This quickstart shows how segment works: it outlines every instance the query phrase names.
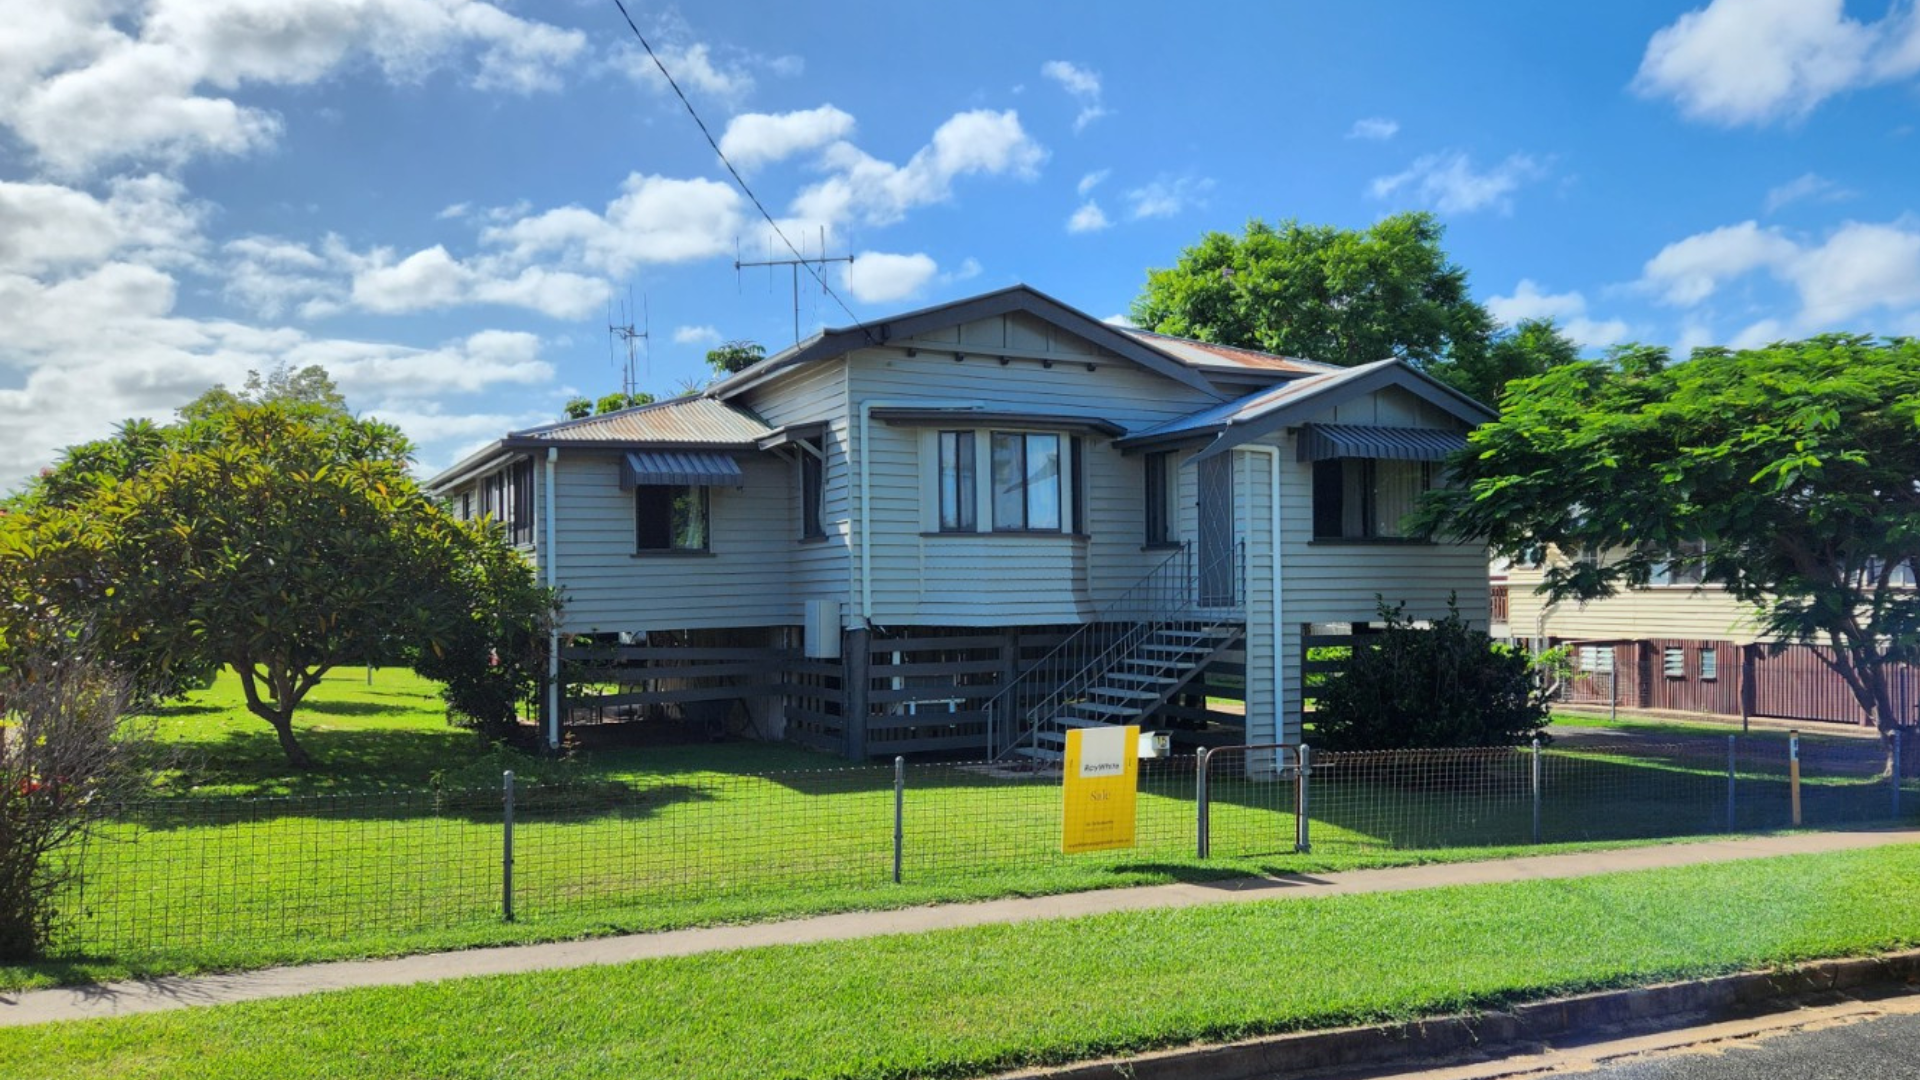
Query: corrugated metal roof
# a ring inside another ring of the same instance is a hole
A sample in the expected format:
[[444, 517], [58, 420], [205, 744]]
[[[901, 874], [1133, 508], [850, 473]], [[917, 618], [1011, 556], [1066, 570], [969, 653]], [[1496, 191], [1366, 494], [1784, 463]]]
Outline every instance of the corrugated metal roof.
[[1418, 461], [1440, 461], [1468, 445], [1465, 433], [1433, 429], [1314, 423], [1302, 425], [1298, 456], [1302, 462], [1347, 457]]
[[708, 397], [695, 395], [601, 415], [551, 424], [510, 434], [507, 439], [562, 443], [654, 443], [754, 447], [757, 441], [774, 433], [772, 428], [751, 412]]
[[1199, 411], [1130, 436], [1124, 441], [1149, 440], [1192, 432], [1205, 432], [1256, 417], [1272, 409], [1326, 391], [1347, 381], [1398, 362], [1390, 359], [1354, 368], [1334, 368]]
[[1241, 348], [1192, 340], [1130, 327], [1119, 327], [1121, 332], [1191, 367], [1216, 369], [1225, 368], [1251, 369], [1300, 374], [1315, 374], [1337, 369], [1332, 365]]
[[741, 486], [744, 482], [742, 470], [732, 456], [724, 452], [705, 451], [644, 450], [627, 452], [621, 463], [621, 489], [628, 490], [644, 485], [724, 486]]

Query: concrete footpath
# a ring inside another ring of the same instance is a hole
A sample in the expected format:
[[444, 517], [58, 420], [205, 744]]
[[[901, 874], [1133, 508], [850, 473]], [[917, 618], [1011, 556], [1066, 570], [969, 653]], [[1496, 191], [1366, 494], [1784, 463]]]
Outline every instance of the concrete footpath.
[[0, 1027], [117, 1016], [360, 987], [402, 985], [457, 978], [604, 965], [725, 950], [839, 940], [1108, 913], [1256, 901], [1302, 899], [1443, 887], [1573, 878], [1619, 872], [1920, 843], [1920, 830], [1876, 830], [1707, 841], [1485, 861], [1125, 888], [1050, 896], [848, 913], [761, 924], [735, 925], [532, 945], [486, 948], [377, 960], [333, 962], [222, 975], [162, 978], [0, 995]]

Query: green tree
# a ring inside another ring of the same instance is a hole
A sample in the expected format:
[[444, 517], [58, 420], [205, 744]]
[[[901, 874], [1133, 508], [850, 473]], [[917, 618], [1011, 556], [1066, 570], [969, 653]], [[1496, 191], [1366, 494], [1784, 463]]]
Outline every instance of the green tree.
[[1433, 374], [1476, 399], [1489, 404], [1498, 404], [1507, 385], [1517, 379], [1537, 376], [1555, 367], [1576, 361], [1580, 356], [1579, 346], [1561, 332], [1552, 319], [1524, 319], [1496, 333], [1484, 351], [1446, 359], [1430, 368]]
[[1472, 370], [1481, 366], [1496, 322], [1468, 293], [1467, 275], [1440, 247], [1444, 227], [1429, 213], [1401, 213], [1361, 230], [1252, 220], [1241, 237], [1213, 231], [1184, 251], [1175, 267], [1149, 271], [1146, 286], [1131, 307], [1131, 320], [1147, 330], [1351, 366], [1398, 355], [1423, 368]]
[[706, 360], [716, 373], [722, 377], [741, 371], [765, 358], [766, 352], [764, 347], [749, 340], [736, 340], [723, 343], [706, 354]]
[[1608, 360], [1573, 363], [1511, 385], [1501, 419], [1479, 428], [1452, 464], [1458, 482], [1434, 494], [1423, 516], [1426, 529], [1488, 540], [1501, 555], [1540, 560], [1550, 547], [1593, 557], [1548, 560], [1542, 590], [1553, 599], [1592, 599], [1645, 583], [1660, 564], [1698, 571], [1701, 578], [1756, 606], [1760, 627], [1782, 641], [1833, 646], [1823, 656], [1884, 734], [1909, 719], [1896, 714], [1889, 678], [1895, 665], [1920, 661], [1920, 594], [1901, 582], [1920, 552], [1920, 340], [1831, 335], [1752, 350], [1704, 349], [1673, 365], [1659, 349], [1625, 348]]
[[324, 412], [346, 413], [345, 399], [325, 369], [317, 364], [295, 369], [283, 362], [275, 367], [263, 378], [258, 371], [250, 370], [241, 390], [237, 393], [218, 383], [178, 411], [180, 418], [189, 421], [203, 419], [216, 412], [242, 405], [276, 403]]
[[[9, 593], [0, 620], [0, 647], [27, 645], [51, 619], [85, 620], [140, 681], [143, 697], [169, 696], [224, 664], [238, 672], [248, 709], [272, 727], [291, 765], [314, 764], [293, 733], [294, 712], [328, 670], [396, 646], [435, 665], [491, 663], [477, 644], [475, 626], [536, 625], [547, 607], [524, 562], [512, 573], [497, 526], [458, 522], [420, 491], [408, 472], [410, 447], [396, 428], [301, 403], [232, 404], [158, 432], [159, 447], [147, 450], [148, 426], [128, 425], [113, 443], [140, 448], [139, 454], [87, 450], [84, 481], [65, 475], [82, 465], [70, 454], [18, 502], [0, 525], [0, 578]], [[97, 463], [136, 457], [139, 462], [119, 475]], [[468, 654], [446, 661], [449, 648]]]
[[563, 408], [569, 419], [582, 419], [593, 415], [610, 413], [624, 409], [655, 403], [654, 395], [644, 392], [625, 393], [615, 391], [596, 400], [581, 396], [572, 397]]

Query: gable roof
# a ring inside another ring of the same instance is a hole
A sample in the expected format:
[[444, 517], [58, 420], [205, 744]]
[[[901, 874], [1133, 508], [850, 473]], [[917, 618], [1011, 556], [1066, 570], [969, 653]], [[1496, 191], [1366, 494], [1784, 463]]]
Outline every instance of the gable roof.
[[864, 346], [882, 345], [958, 324], [1016, 312], [1026, 313], [1060, 326], [1113, 353], [1175, 381], [1204, 392], [1218, 393], [1195, 366], [1151, 342], [1094, 318], [1027, 285], [1020, 284], [992, 292], [846, 327], [826, 329], [745, 369], [706, 392], [724, 399], [734, 396], [789, 368], [833, 357]]
[[681, 450], [752, 450], [777, 432], [752, 412], [700, 394], [593, 416], [566, 420], [511, 432], [429, 479], [424, 486], [430, 491], [450, 487], [515, 452], [554, 446], [585, 448], [631, 448], [638, 444]]
[[1328, 370], [1197, 412], [1118, 440], [1118, 446], [1131, 449], [1184, 442], [1213, 435], [1214, 439], [1198, 456], [1206, 458], [1303, 420], [1338, 404], [1391, 386], [1405, 389], [1471, 427], [1496, 418], [1496, 412], [1398, 359], [1392, 358], [1352, 368]]
[[687, 396], [583, 418], [566, 420], [509, 433], [503, 440], [507, 445], [573, 445], [651, 443], [720, 448], [754, 448], [757, 441], [773, 434], [774, 429], [750, 411], [704, 395]]
[[1122, 333], [1168, 354], [1183, 363], [1202, 370], [1241, 371], [1249, 370], [1304, 375], [1340, 370], [1336, 365], [1168, 335], [1133, 327], [1120, 327]]

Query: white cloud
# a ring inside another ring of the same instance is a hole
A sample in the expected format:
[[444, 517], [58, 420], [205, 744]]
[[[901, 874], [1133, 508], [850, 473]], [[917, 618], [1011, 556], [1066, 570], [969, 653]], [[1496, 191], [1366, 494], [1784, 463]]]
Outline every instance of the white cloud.
[[1810, 172], [1786, 183], [1770, 189], [1766, 198], [1766, 213], [1771, 214], [1792, 203], [1807, 200], [1825, 203], [1841, 201], [1855, 197], [1857, 193], [1842, 187], [1833, 181]]
[[1127, 328], [1137, 328], [1137, 324], [1126, 313], [1117, 313], [1106, 317], [1100, 321], [1110, 325]]
[[1788, 338], [1792, 336], [1785, 325], [1778, 320], [1769, 318], [1760, 320], [1746, 327], [1734, 335], [1727, 343], [1728, 347], [1739, 350], [1760, 348]]
[[1131, 204], [1131, 218], [1138, 219], [1175, 216], [1191, 206], [1204, 205], [1204, 196], [1215, 186], [1212, 179], [1187, 176], [1172, 179], [1162, 178], [1127, 193], [1127, 198]]
[[1804, 247], [1786, 268], [1786, 277], [1795, 285], [1802, 301], [1801, 322], [1810, 326], [1829, 326], [1878, 308], [1897, 309], [1920, 306], [1920, 229], [1909, 223], [1904, 226], [1846, 222], [1821, 245]]
[[687, 345], [697, 345], [718, 344], [722, 339], [722, 334], [714, 327], [709, 325], [689, 326], [691, 325], [677, 327], [672, 336], [673, 343]]
[[1899, 5], [1879, 22], [1865, 23], [1846, 17], [1842, 0], [1715, 0], [1705, 8], [1687, 13], [1651, 37], [1632, 87], [1643, 95], [1673, 98], [1688, 118], [1731, 126], [1803, 117], [1835, 94], [1875, 84], [1908, 79], [1920, 72], [1920, 20], [1910, 5]]
[[729, 185], [705, 179], [680, 179], [634, 173], [623, 183], [622, 193], [599, 212], [572, 205], [525, 216], [485, 229], [482, 240], [505, 251], [516, 263], [527, 264], [551, 256], [566, 266], [620, 278], [642, 264], [669, 264], [716, 256], [731, 251], [744, 226], [741, 196]]
[[913, 208], [948, 200], [954, 179], [971, 175], [1009, 175], [1021, 178], [1034, 178], [1047, 152], [1025, 132], [1015, 111], [976, 110], [953, 115], [935, 131], [931, 141], [902, 167], [877, 159], [847, 141], [832, 144], [823, 154], [821, 163], [831, 176], [804, 189], [793, 201], [791, 211], [802, 221], [833, 225], [856, 218], [879, 226], [899, 221]]
[[1587, 315], [1587, 300], [1578, 290], [1555, 294], [1546, 293], [1531, 279], [1521, 279], [1511, 296], [1493, 296], [1485, 303], [1489, 312], [1502, 323], [1515, 324], [1523, 320], [1542, 318], [1553, 320], [1567, 337], [1583, 347], [1598, 348], [1622, 342], [1629, 336], [1630, 328], [1623, 320], [1594, 320]]
[[1668, 245], [1646, 263], [1640, 283], [1671, 304], [1689, 307], [1710, 297], [1722, 282], [1760, 268], [1780, 266], [1795, 256], [1798, 247], [1775, 229], [1762, 229], [1752, 220], [1694, 235]]
[[923, 253], [905, 255], [863, 251], [857, 255], [854, 262], [843, 269], [843, 285], [856, 300], [865, 303], [881, 303], [904, 299], [917, 295], [936, 275], [939, 269], [934, 259]]
[[1800, 305], [1789, 325], [1800, 333], [1831, 329], [1874, 312], [1896, 327], [1920, 313], [1920, 223], [1904, 219], [1889, 224], [1846, 222], [1819, 241], [1797, 241], [1777, 229], [1762, 229], [1750, 221], [1697, 234], [1667, 246], [1647, 263], [1639, 284], [1673, 305], [1689, 307], [1702, 303], [1726, 283], [1762, 271], [1793, 289]]
[[1395, 119], [1381, 117], [1370, 117], [1355, 121], [1345, 138], [1373, 141], [1384, 141], [1392, 139], [1398, 132], [1400, 125]]
[[[708, 94], [727, 101], [736, 101], [745, 97], [754, 87], [755, 81], [745, 64], [737, 61], [716, 61], [709, 46], [699, 43], [675, 45], [661, 44], [655, 46], [655, 52], [675, 81], [684, 89]], [[614, 66], [637, 84], [665, 93], [672, 91], [653, 59], [637, 45], [623, 42], [617, 50], [613, 62]]]
[[183, 185], [163, 176], [119, 177], [108, 183], [106, 199], [56, 184], [0, 182], [0, 272], [36, 273], [98, 263], [116, 255], [144, 262], [178, 263], [192, 260], [204, 245], [199, 234], [206, 210], [190, 200]]
[[1069, 233], [1083, 233], [1099, 231], [1109, 227], [1111, 223], [1102, 209], [1094, 201], [1088, 201], [1079, 207], [1069, 218], [1066, 226]]
[[175, 165], [207, 154], [239, 155], [276, 142], [282, 126], [278, 115], [222, 96], [247, 85], [300, 86], [313, 84], [359, 58], [370, 59], [391, 81], [412, 81], [471, 57], [469, 82], [477, 88], [529, 92], [557, 87], [557, 71], [585, 47], [585, 34], [513, 16], [494, 4], [471, 0], [170, 0], [120, 0], [112, 4], [16, 6], [8, 15], [8, 43], [0, 46], [0, 125], [9, 128], [39, 162], [60, 175], [81, 175], [113, 162], [129, 160]]
[[1084, 175], [1078, 183], [1076, 188], [1078, 195], [1084, 198], [1096, 187], [1107, 179], [1111, 173], [1111, 169], [1101, 169]]
[[1042, 74], [1057, 83], [1080, 104], [1080, 109], [1072, 128], [1078, 133], [1095, 120], [1110, 114], [1102, 105], [1102, 83], [1098, 73], [1063, 60], [1051, 60], [1042, 65]]
[[1415, 201], [1447, 213], [1466, 213], [1489, 208], [1508, 214], [1512, 206], [1511, 197], [1522, 185], [1545, 175], [1545, 166], [1529, 155], [1516, 153], [1484, 172], [1476, 171], [1469, 156], [1463, 152], [1454, 151], [1423, 156], [1401, 173], [1374, 179], [1368, 189], [1375, 199], [1388, 199], [1405, 192]]
[[776, 114], [740, 114], [731, 120], [720, 140], [721, 152], [743, 170], [777, 161], [850, 137], [855, 127], [854, 117], [830, 105], [823, 105], [815, 109]]
[[450, 220], [462, 218], [468, 215], [472, 208], [470, 203], [463, 201], [446, 206], [435, 215], [437, 220]]
[[943, 284], [966, 281], [978, 277], [983, 271], [983, 266], [976, 258], [966, 257], [958, 267], [953, 270], [940, 275], [940, 280]]

